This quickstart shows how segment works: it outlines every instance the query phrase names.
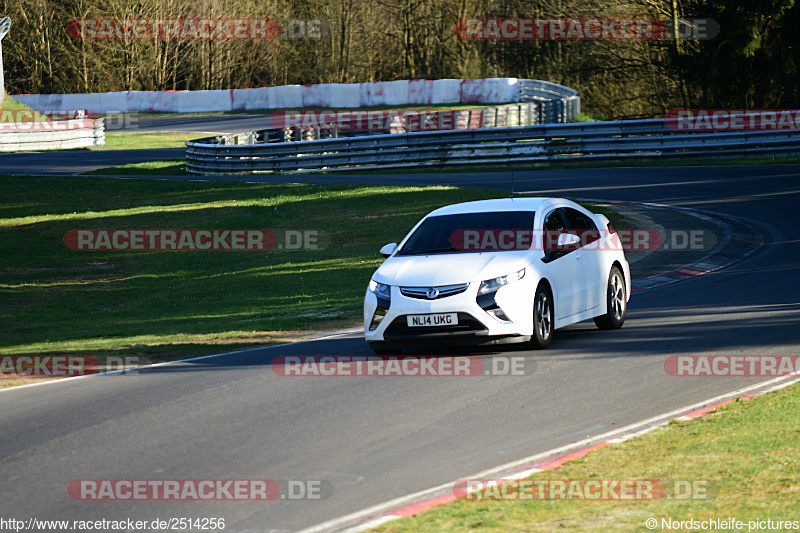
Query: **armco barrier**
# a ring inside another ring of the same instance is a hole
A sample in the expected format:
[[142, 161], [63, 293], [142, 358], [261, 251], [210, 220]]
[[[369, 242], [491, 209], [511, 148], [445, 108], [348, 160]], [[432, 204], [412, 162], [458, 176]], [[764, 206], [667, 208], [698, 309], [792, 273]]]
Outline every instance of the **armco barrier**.
[[688, 133], [669, 127], [665, 119], [641, 120], [441, 131], [328, 139], [300, 142], [257, 143], [259, 132], [237, 136], [235, 140], [226, 138], [210, 138], [187, 142], [187, 171], [196, 174], [271, 172], [360, 170], [481, 164], [512, 165], [520, 164], [543, 165], [571, 161], [626, 160], [672, 158], [696, 156], [720, 157], [729, 156], [738, 157], [800, 154], [800, 131], [762, 131], [711, 133]]
[[578, 91], [556, 84], [538, 80], [519, 80], [519, 102], [532, 101], [553, 102], [546, 111], [547, 115], [543, 123], [555, 123], [574, 122], [580, 112], [580, 97]]
[[[547, 116], [546, 110], [553, 105], [551, 101], [533, 101], [470, 109], [427, 111], [429, 110], [398, 109], [376, 111], [360, 110], [363, 119], [355, 119], [351, 110], [344, 111], [338, 118], [334, 112], [321, 113], [317, 114], [313, 111], [307, 111], [313, 118], [305, 117], [302, 111], [294, 110], [281, 115], [273, 115], [270, 120], [272, 128], [251, 132], [259, 143], [318, 140], [328, 138], [351, 137], [391, 133], [395, 134], [436, 129], [444, 130], [457, 129], [473, 129], [512, 126], [528, 126], [542, 123], [541, 119]], [[353, 125], [363, 124], [370, 121], [363, 118], [364, 113], [375, 113], [382, 116], [383, 129], [358, 128]], [[223, 135], [218, 137], [218, 144], [230, 144], [229, 139], [241, 137], [237, 135]], [[294, 114], [295, 120], [285, 119]], [[385, 127], [390, 118], [392, 123]], [[321, 125], [316, 121], [324, 121]]]
[[105, 137], [103, 119], [95, 119], [81, 118], [61, 121], [16, 124], [16, 130], [11, 130], [0, 128], [0, 152], [35, 151], [80, 148], [105, 144]]
[[489, 104], [528, 101], [563, 101], [566, 109], [562, 112], [553, 111], [552, 116], [565, 122], [574, 121], [579, 108], [580, 97], [576, 91], [550, 82], [512, 78], [475, 79], [405, 80], [351, 84], [329, 84], [295, 85], [246, 89], [191, 91], [128, 91], [107, 93], [18, 95], [14, 98], [33, 109], [63, 110], [86, 109], [95, 114], [174, 112], [223, 112], [258, 109], [296, 109], [306, 107], [345, 108], [358, 108], [376, 106], [427, 105], [469, 103]]

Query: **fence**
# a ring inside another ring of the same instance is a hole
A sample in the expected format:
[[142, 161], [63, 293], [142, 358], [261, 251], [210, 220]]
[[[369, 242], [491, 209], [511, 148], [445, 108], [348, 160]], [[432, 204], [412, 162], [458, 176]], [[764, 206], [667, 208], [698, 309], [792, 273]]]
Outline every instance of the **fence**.
[[11, 126], [0, 123], [0, 152], [31, 151], [68, 149], [81, 148], [105, 144], [105, 136], [103, 119], [95, 119], [79, 118], [67, 120], [47, 120], [39, 122], [17, 123]]
[[712, 157], [738, 157], [800, 154], [800, 131], [782, 130], [714, 133], [682, 131], [665, 119], [566, 124], [410, 133], [398, 135], [386, 134], [366, 137], [330, 139], [289, 143], [258, 143], [260, 132], [187, 142], [187, 171], [196, 174], [251, 172], [339, 171], [458, 166], [481, 164], [508, 165], [548, 165], [562, 162], [655, 159], [707, 156]]
[[[138, 113], [240, 111], [271, 109], [294, 109], [320, 107], [329, 108], [357, 108], [383, 106], [462, 104], [476, 103], [486, 104], [520, 102], [520, 85], [532, 80], [512, 78], [486, 78], [482, 79], [446, 79], [428, 80], [422, 79], [344, 84], [324, 84], [294, 85], [241, 89], [182, 91], [124, 91], [101, 93], [69, 94], [44, 94], [14, 95], [16, 100], [34, 109], [86, 109], [97, 114]], [[556, 84], [537, 82], [545, 85], [528, 87], [540, 96], [561, 94]], [[562, 95], [570, 97], [577, 93], [573, 91]]]
[[562, 123], [575, 122], [580, 111], [580, 96], [578, 92], [572, 89], [553, 83], [537, 80], [520, 79], [518, 83], [519, 87], [519, 102], [536, 101], [541, 102], [542, 119], [539, 123], [545, 124], [550, 123]]
[[[472, 109], [429, 111], [421, 110], [399, 110], [361, 111], [362, 115], [370, 114], [378, 116], [378, 122], [388, 122], [394, 116], [389, 127], [371, 129], [362, 126], [370, 120], [362, 116], [363, 120], [350, 120], [338, 121], [335, 117], [315, 126], [297, 126], [300, 120], [296, 119], [292, 127], [282, 127], [281, 123], [287, 120], [271, 120], [273, 128], [255, 131], [244, 134], [224, 135], [217, 137], [219, 144], [242, 144], [308, 141], [335, 138], [404, 133], [427, 130], [474, 129], [516, 126], [526, 126], [566, 120], [568, 115], [556, 116], [559, 109], [565, 109], [563, 103], [559, 106], [555, 100], [533, 100], [528, 102], [509, 104]], [[244, 136], [251, 140], [243, 143]], [[360, 124], [362, 128], [355, 128], [356, 123]], [[353, 114], [349, 110], [344, 114]]]

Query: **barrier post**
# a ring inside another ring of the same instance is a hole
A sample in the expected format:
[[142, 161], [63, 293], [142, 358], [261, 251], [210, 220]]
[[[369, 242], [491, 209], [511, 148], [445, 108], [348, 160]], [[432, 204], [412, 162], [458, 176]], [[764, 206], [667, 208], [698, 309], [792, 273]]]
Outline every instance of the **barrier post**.
[[5, 17], [0, 19], [0, 106], [3, 101], [5, 96], [4, 81], [3, 66], [2, 49], [2, 39], [9, 31], [11, 22], [9, 17]]

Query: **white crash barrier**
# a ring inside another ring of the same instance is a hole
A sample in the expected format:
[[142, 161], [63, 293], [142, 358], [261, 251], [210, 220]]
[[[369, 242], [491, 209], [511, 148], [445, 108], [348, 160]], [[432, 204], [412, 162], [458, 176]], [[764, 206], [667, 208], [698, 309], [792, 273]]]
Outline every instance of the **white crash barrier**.
[[359, 98], [360, 106], [369, 107], [367, 106], [383, 105], [372, 102], [383, 102], [382, 88], [375, 82], [360, 83], [360, 94]]
[[357, 108], [361, 106], [360, 93], [360, 88], [361, 84], [330, 84], [331, 107], [346, 108]]
[[101, 145], [105, 143], [104, 119], [82, 118], [34, 122], [23, 122], [11, 124], [0, 124], [0, 152], [32, 151], [70, 149]]
[[[129, 92], [125, 91], [119, 91], [108, 93], [91, 93], [84, 96], [97, 97], [97, 101], [92, 105], [82, 105], [82, 98], [77, 98], [68, 105], [62, 108], [50, 108], [53, 109], [85, 109], [94, 114], [113, 112], [118, 109], [121, 112], [126, 112], [128, 104], [127, 103]], [[74, 96], [72, 95], [64, 95], [67, 96]]]
[[207, 91], [181, 91], [175, 95], [175, 108], [183, 113], [196, 112], [195, 109], [200, 109], [204, 112], [223, 111], [232, 111], [232, 98], [231, 91], [205, 90]]
[[442, 79], [440, 80], [434, 80], [432, 90], [433, 93], [431, 103], [434, 104], [438, 104], [461, 103], [461, 88], [462, 80], [456, 79]]
[[481, 103], [495, 103], [516, 102], [520, 101], [519, 79], [514, 78], [488, 78], [484, 80]]
[[331, 89], [329, 85], [325, 84], [311, 84], [302, 86], [302, 107], [323, 107], [327, 108], [332, 107]]
[[47, 111], [84, 109], [92, 113], [125, 112], [127, 108], [127, 100], [128, 92], [123, 91], [119, 92], [97, 93], [58, 94], [26, 95], [13, 96], [15, 99], [34, 109]]
[[409, 80], [396, 80], [398, 81], [382, 82], [385, 105], [408, 105], [408, 92]]
[[231, 111], [231, 99], [229, 91], [203, 90], [205, 91], [155, 91], [151, 92], [141, 91], [131, 91], [127, 93], [125, 112], [146, 112], [151, 113], [174, 112], [183, 113], [198, 112]]
[[417, 80], [409, 80], [408, 97], [408, 103], [412, 105], [419, 104], [430, 104], [433, 100], [433, 88], [434, 80], [415, 79]]
[[327, 84], [293, 85], [247, 89], [186, 91], [126, 91], [103, 93], [23, 95], [14, 96], [21, 102], [35, 109], [46, 110], [86, 109], [93, 113], [202, 112], [266, 109], [296, 109], [305, 107], [350, 108], [389, 105], [410, 105], [473, 103], [506, 103], [520, 101], [519, 79], [513, 78], [489, 78], [471, 80], [451, 79], [429, 80], [403, 80], [354, 84]]
[[461, 84], [461, 90], [460, 101], [463, 103], [479, 103], [483, 100], [485, 80], [483, 79], [476, 79], [472, 80], [463, 80]]
[[286, 86], [269, 87], [269, 101], [271, 109], [278, 109], [287, 108], [294, 109], [303, 107], [303, 98], [302, 87], [299, 85], [290, 85]]
[[407, 105], [409, 92], [408, 85], [408, 80], [400, 80], [391, 82], [370, 82], [360, 84], [360, 107], [369, 107], [387, 105]]
[[231, 110], [245, 110], [267, 109], [271, 108], [270, 101], [270, 93], [269, 88], [250, 88], [246, 89], [235, 89], [231, 91]]

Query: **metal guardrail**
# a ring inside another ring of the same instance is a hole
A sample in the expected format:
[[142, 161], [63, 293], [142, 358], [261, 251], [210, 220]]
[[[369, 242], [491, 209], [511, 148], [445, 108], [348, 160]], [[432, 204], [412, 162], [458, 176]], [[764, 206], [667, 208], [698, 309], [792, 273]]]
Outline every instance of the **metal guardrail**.
[[[435, 123], [437, 113], [452, 115], [451, 126], [447, 129], [470, 129], [574, 122], [580, 112], [580, 94], [573, 89], [549, 82], [537, 80], [518, 79], [517, 84], [517, 102], [471, 109], [427, 111], [432, 115]], [[358, 137], [391, 133], [407, 133], [419, 130], [399, 119], [389, 127], [381, 130], [358, 131], [346, 124], [342, 126], [337, 119], [323, 125], [282, 127], [273, 123], [271, 128], [240, 134], [225, 135], [217, 137], [217, 144], [244, 144], [307, 141], [346, 137]], [[410, 109], [400, 111], [405, 117], [418, 111]], [[249, 136], [250, 141], [242, 140]]]
[[196, 174], [271, 172], [292, 172], [343, 171], [416, 167], [438, 167], [479, 164], [513, 165], [518, 164], [545, 165], [579, 161], [655, 159], [705, 156], [716, 157], [735, 157], [800, 154], [800, 131], [781, 130], [714, 133], [680, 131], [677, 122], [663, 119], [640, 120], [483, 129], [439, 131], [284, 143], [228, 145], [215, 144], [215, 137], [187, 142], [187, 171]]
[[105, 135], [103, 119], [88, 119], [80, 118], [61, 121], [47, 121], [15, 124], [14, 130], [6, 130], [0, 123], [0, 152], [36, 151], [81, 148], [105, 144]]
[[[415, 127], [405, 123], [398, 117], [389, 128], [380, 130], [369, 129], [355, 130], [347, 125], [340, 128], [340, 124], [335, 120], [323, 125], [280, 128], [276, 127], [244, 133], [227, 134], [215, 137], [215, 144], [230, 145], [308, 141], [334, 138], [371, 136], [376, 135], [408, 133], [420, 130], [408, 129]], [[527, 102], [500, 105], [473, 109], [433, 111], [427, 113], [435, 125], [439, 112], [448, 115], [448, 120], [452, 120], [448, 129], [473, 129], [544, 124], [547, 111], [545, 107], [548, 102], [531, 101]], [[406, 120], [409, 113], [415, 113], [414, 109], [405, 112]]]
[[554, 83], [538, 80], [519, 79], [520, 102], [535, 101], [541, 103], [543, 118], [539, 123], [562, 123], [575, 122], [580, 111], [580, 95], [576, 90]]

